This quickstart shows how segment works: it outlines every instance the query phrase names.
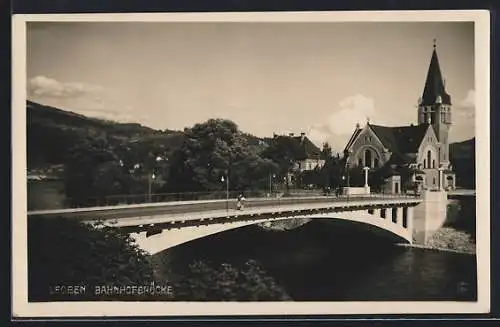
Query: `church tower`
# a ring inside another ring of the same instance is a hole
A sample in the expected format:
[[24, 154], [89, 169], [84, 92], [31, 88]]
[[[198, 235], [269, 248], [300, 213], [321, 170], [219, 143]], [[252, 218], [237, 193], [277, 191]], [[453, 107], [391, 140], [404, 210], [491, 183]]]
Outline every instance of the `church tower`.
[[431, 124], [433, 127], [439, 142], [439, 164], [447, 168], [449, 165], [449, 142], [448, 137], [452, 122], [451, 119], [451, 99], [450, 95], [446, 93], [444, 80], [443, 80], [437, 54], [435, 40], [434, 41], [433, 50], [422, 97], [419, 99], [418, 110], [418, 124]]

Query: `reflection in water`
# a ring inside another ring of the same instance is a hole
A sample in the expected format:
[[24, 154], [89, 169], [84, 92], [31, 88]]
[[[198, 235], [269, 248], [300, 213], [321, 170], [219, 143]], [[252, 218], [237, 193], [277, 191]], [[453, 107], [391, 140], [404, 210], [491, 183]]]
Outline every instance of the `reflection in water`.
[[351, 224], [343, 225], [331, 220], [315, 220], [297, 229], [284, 232], [273, 232], [265, 231], [256, 226], [250, 226], [214, 235], [175, 247], [155, 255], [168, 265], [171, 273], [180, 275], [193, 260], [202, 259], [216, 264], [220, 263], [241, 264], [249, 259], [255, 259], [282, 286], [295, 301], [326, 301], [347, 300], [354, 301], [377, 300], [476, 300], [476, 256], [395, 246], [368, 231]]

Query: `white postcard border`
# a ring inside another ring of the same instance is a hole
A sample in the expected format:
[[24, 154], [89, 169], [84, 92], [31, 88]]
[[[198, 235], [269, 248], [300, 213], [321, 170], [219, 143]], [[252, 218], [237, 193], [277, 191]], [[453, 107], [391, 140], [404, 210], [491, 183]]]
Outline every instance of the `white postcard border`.
[[[14, 317], [86, 317], [119, 316], [129, 317], [138, 316], [198, 316], [278, 315], [357, 314], [367, 315], [380, 314], [404, 314], [487, 313], [490, 309], [490, 95], [490, 12], [483, 10], [465, 11], [317, 12], [216, 13], [106, 14], [64, 14], [14, 15], [12, 20], [13, 34], [12, 56], [13, 60], [12, 73], [12, 212], [12, 313]], [[247, 302], [204, 302], [74, 302], [27, 303], [27, 212], [26, 147], [26, 23], [32, 21], [79, 21], [83, 22], [100, 21], [128, 21], [141, 22], [145, 21], [208, 22], [350, 22], [420, 22], [475, 21], [476, 159], [477, 167], [476, 171], [477, 257], [478, 302]]]

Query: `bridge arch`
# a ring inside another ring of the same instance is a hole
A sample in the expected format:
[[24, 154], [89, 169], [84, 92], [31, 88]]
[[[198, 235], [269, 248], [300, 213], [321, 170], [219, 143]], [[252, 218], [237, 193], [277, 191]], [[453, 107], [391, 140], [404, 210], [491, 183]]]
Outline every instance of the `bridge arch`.
[[[130, 235], [136, 242], [138, 246], [151, 254], [155, 254], [167, 249], [201, 238], [242, 227], [267, 222], [292, 219], [329, 219], [350, 221], [351, 223], [363, 224], [377, 232], [392, 236], [394, 241], [400, 243], [412, 243], [412, 224], [408, 222], [411, 217], [407, 217], [406, 228], [403, 224], [403, 208], [398, 208], [398, 214], [396, 219], [392, 219], [391, 215], [387, 215], [383, 218], [379, 209], [371, 210], [364, 210], [335, 213], [323, 213], [308, 215], [288, 217], [266, 218], [248, 221], [230, 221], [223, 223], [195, 226], [191, 226], [179, 228], [164, 230], [160, 233], [147, 237], [146, 232], [132, 233]], [[411, 212], [413, 208], [408, 208]]]

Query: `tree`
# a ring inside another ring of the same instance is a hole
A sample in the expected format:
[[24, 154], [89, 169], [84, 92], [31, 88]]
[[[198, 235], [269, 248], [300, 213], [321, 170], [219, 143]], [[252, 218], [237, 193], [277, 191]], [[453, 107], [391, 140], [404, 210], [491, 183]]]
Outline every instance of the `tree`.
[[417, 169], [410, 166], [406, 164], [407, 165], [401, 165], [398, 170], [400, 174], [401, 178], [401, 180], [402, 192], [406, 192], [408, 190], [412, 190], [416, 189], [416, 184], [412, 181], [412, 177], [415, 173]]
[[328, 160], [332, 158], [332, 149], [328, 142], [325, 142], [323, 145], [323, 147], [321, 153], [321, 158], [324, 160]]
[[249, 260], [241, 267], [225, 264], [215, 267], [203, 261], [197, 261], [192, 263], [189, 267], [189, 272], [179, 282], [174, 282], [174, 286], [176, 291], [176, 300], [183, 301], [274, 301], [291, 300], [290, 296], [269, 276], [265, 272], [255, 260]]
[[85, 204], [89, 201], [95, 201], [100, 197], [116, 194], [122, 194], [127, 192], [126, 188], [128, 175], [123, 170], [118, 157], [109, 144], [105, 134], [97, 138], [85, 138], [75, 144], [71, 149], [65, 161], [65, 176], [66, 194], [74, 203]]
[[278, 167], [278, 174], [283, 177], [287, 175], [292, 169], [296, 160], [296, 154], [302, 152], [298, 145], [298, 143], [287, 137], [282, 137], [278, 136], [270, 141], [270, 145], [261, 153], [262, 157], [269, 159], [276, 163]]
[[56, 299], [75, 299], [70, 296], [55, 296], [50, 294], [51, 288], [57, 285], [86, 285], [88, 292], [78, 299], [84, 300], [91, 298], [94, 286], [111, 285], [147, 285], [154, 281], [153, 270], [147, 253], [141, 250], [127, 234], [120, 234], [116, 228], [94, 226], [63, 218], [45, 219], [30, 219], [28, 221], [28, 259], [29, 297], [31, 301], [44, 301]]
[[321, 177], [321, 183], [319, 184], [323, 187], [338, 188], [342, 183], [342, 174], [344, 170], [344, 164], [341, 159], [337, 156], [331, 156], [326, 159], [324, 165], [319, 172]]
[[237, 125], [233, 121], [222, 119], [211, 119], [203, 123], [197, 124], [190, 128], [185, 129], [185, 140], [179, 150], [174, 154], [170, 171], [168, 190], [175, 192], [224, 190], [226, 186], [221, 181], [221, 177], [229, 176], [231, 190], [240, 190], [257, 187], [263, 183], [270, 172], [275, 172], [278, 168], [269, 160], [265, 160], [258, 155], [256, 147], [248, 146], [247, 139], [238, 129]]

